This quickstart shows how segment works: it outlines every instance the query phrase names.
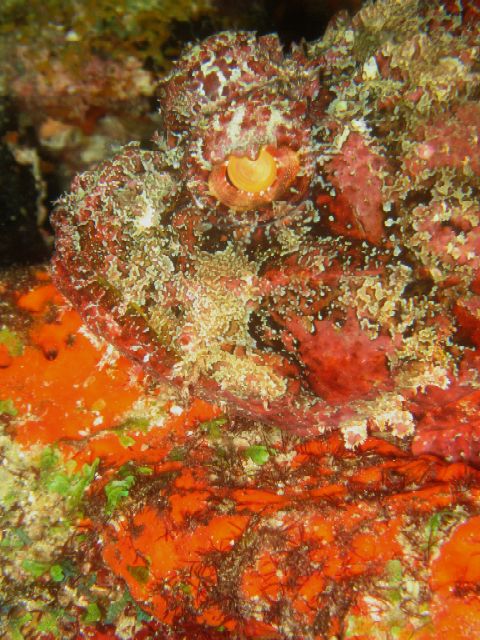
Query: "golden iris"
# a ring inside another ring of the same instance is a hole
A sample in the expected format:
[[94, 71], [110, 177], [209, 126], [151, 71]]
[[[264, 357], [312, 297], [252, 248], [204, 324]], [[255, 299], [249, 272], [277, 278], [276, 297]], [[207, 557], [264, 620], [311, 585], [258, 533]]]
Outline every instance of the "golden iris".
[[269, 188], [275, 181], [277, 174], [277, 163], [275, 159], [268, 151], [265, 147], [262, 146], [256, 159], [252, 160], [247, 157], [240, 157], [233, 155], [229, 156], [226, 169], [228, 178], [233, 185], [238, 189], [250, 193], [259, 193]]

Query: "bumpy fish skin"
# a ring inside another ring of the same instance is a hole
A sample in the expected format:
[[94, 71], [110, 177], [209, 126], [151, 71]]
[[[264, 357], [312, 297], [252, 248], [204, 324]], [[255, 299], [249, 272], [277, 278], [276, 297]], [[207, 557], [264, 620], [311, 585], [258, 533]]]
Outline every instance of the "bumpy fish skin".
[[[227, 406], [229, 410], [300, 433], [342, 429], [347, 446], [356, 447], [371, 430], [406, 438], [416, 432], [418, 451], [428, 450], [433, 439], [420, 434], [431, 389], [447, 405], [453, 387], [468, 395], [475, 391], [478, 366], [474, 348], [480, 341], [480, 229], [478, 138], [480, 133], [478, 54], [480, 43], [476, 5], [408, 0], [383, 0], [362, 9], [352, 20], [340, 14], [320, 41], [298, 45], [285, 54], [276, 35], [258, 37], [250, 32], [223, 32], [187, 48], [165, 81], [161, 103], [163, 126], [151, 151], [132, 142], [108, 162], [75, 178], [70, 193], [61, 200], [52, 218], [57, 237], [53, 269], [55, 281], [92, 329], [157, 376]], [[442, 454], [462, 456], [462, 451], [447, 448]]]

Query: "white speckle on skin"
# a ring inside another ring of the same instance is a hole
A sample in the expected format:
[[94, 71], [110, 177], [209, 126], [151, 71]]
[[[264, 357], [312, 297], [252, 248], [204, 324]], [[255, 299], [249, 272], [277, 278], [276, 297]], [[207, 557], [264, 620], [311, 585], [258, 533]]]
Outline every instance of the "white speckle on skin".
[[179, 416], [183, 414], [184, 413], [184, 409], [181, 406], [177, 405], [173, 405], [170, 409], [170, 413], [173, 415]]

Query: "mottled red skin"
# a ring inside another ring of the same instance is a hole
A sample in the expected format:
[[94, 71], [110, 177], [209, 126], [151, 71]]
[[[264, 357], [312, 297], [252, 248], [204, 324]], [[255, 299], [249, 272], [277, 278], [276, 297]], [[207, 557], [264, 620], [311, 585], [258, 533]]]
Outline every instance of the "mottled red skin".
[[415, 133], [415, 144], [405, 163], [407, 171], [412, 175], [416, 175], [426, 170], [436, 169], [440, 167], [460, 167], [467, 163], [475, 174], [480, 174], [480, 158], [478, 152], [478, 142], [480, 135], [480, 105], [473, 102], [454, 109], [452, 113], [433, 118], [432, 122], [420, 126]]
[[[416, 450], [462, 458], [466, 445], [440, 443], [427, 425], [428, 419], [443, 425], [441, 415], [422, 416], [416, 395], [438, 375], [451, 384], [462, 361], [470, 373], [459, 383], [464, 394], [472, 394], [471, 342], [477, 346], [479, 333], [475, 302], [458, 298], [463, 286], [480, 289], [478, 271], [480, 249], [474, 209], [461, 208], [445, 222], [438, 199], [424, 196], [436, 183], [430, 172], [459, 171], [467, 163], [477, 172], [473, 140], [479, 131], [480, 110], [471, 100], [450, 107], [448, 120], [429, 118], [406, 134], [394, 118], [396, 108], [414, 109], [434, 85], [415, 86], [381, 48], [364, 59], [376, 82], [393, 77], [399, 89], [377, 98], [372, 90], [364, 119], [344, 116], [346, 97], [362, 83], [362, 65], [347, 66], [343, 59], [351, 40], [333, 39], [329, 49], [317, 43], [284, 54], [276, 36], [255, 37], [254, 33], [221, 33], [187, 50], [164, 83], [161, 105], [165, 131], [158, 135], [159, 150], [143, 151], [132, 145], [96, 170], [75, 178], [71, 194], [59, 205], [53, 219], [57, 237], [53, 269], [55, 281], [81, 313], [89, 326], [155, 375], [184, 386], [213, 401], [224, 401], [229, 410], [303, 433], [365, 423], [375, 428], [375, 402], [379, 400], [388, 429], [388, 397], [393, 397], [391, 415], [410, 415], [421, 424], [422, 440], [416, 440]], [[209, 175], [232, 155], [254, 157], [262, 145], [293, 150], [300, 160], [300, 171], [289, 188], [276, 190], [278, 199], [237, 209], [227, 207], [209, 188]], [[456, 38], [460, 30], [440, 8], [431, 18], [426, 4], [419, 15], [433, 30], [451, 28]], [[281, 381], [283, 391], [262, 390], [258, 371], [268, 371], [269, 381]], [[196, 357], [202, 353], [195, 375], [185, 376], [181, 367]], [[229, 292], [233, 297], [209, 316], [215, 297]], [[235, 299], [244, 300], [244, 316], [228, 316]], [[350, 28], [361, 31], [368, 22], [368, 8], [362, 18], [355, 17]], [[472, 66], [468, 46], [457, 46], [463, 64]], [[227, 313], [227, 325], [215, 330], [215, 317]], [[418, 371], [425, 371], [424, 381], [414, 382]], [[439, 335], [424, 347], [425, 335]], [[396, 433], [409, 432], [397, 423]], [[206, 300], [205, 315], [197, 311]], [[450, 248], [462, 233], [458, 247]]]
[[[382, 208], [383, 200], [382, 188], [385, 181], [381, 176], [387, 176], [391, 170], [387, 159], [369, 145], [367, 140], [358, 133], [354, 132], [349, 135], [341, 150], [324, 168], [326, 174], [332, 184], [338, 191], [330, 209], [334, 212], [335, 220], [329, 224], [333, 233], [354, 236], [368, 241], [374, 244], [380, 243], [384, 236], [384, 229], [383, 225], [384, 213]], [[317, 204], [322, 203], [322, 196], [318, 197]]]
[[[167, 125], [174, 131], [188, 130], [198, 114], [213, 112], [228, 104], [240, 94], [249, 92], [252, 88], [261, 86], [277, 73], [283, 62], [283, 55], [281, 46], [276, 36], [262, 36], [257, 42], [247, 33], [238, 33], [233, 50], [231, 39], [226, 33], [207, 39], [196, 51], [193, 46], [183, 56], [170, 75], [165, 85], [164, 95], [161, 101], [162, 111], [165, 115]], [[218, 71], [211, 67], [209, 61], [216, 65], [227, 82], [222, 83]], [[233, 73], [238, 76], [234, 82], [230, 82]], [[195, 100], [190, 99], [195, 94]]]
[[[370, 340], [360, 328], [356, 319], [352, 313], [340, 329], [330, 320], [314, 321], [315, 330], [313, 334], [304, 327], [298, 319], [292, 320], [286, 325], [290, 333], [298, 344], [298, 357], [308, 372], [308, 381], [313, 391], [332, 405], [344, 403], [357, 398], [367, 397], [375, 390], [388, 387], [389, 373], [386, 355], [394, 349], [391, 339], [385, 336]], [[354, 371], [362, 374], [352, 375]]]
[[457, 301], [453, 310], [459, 326], [459, 332], [462, 337], [468, 339], [474, 344], [476, 348], [480, 348], [480, 296], [476, 295], [468, 299]]
[[441, 456], [453, 461], [461, 460], [478, 467], [480, 463], [480, 391], [468, 387], [455, 385], [450, 389], [443, 391], [433, 388], [428, 390], [423, 398], [419, 396], [417, 408], [418, 414], [417, 431], [412, 444], [412, 452], [417, 455], [426, 454], [433, 454]]

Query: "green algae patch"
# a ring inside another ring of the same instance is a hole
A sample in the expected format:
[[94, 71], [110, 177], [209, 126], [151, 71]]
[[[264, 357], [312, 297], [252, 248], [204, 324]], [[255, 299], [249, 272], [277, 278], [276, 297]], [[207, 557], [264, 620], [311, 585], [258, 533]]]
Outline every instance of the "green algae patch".
[[22, 356], [24, 347], [23, 343], [17, 333], [5, 327], [0, 329], [0, 345], [3, 344], [6, 348], [10, 356], [15, 357]]

